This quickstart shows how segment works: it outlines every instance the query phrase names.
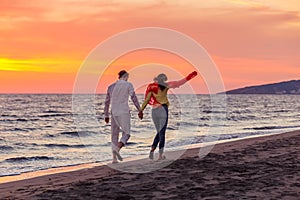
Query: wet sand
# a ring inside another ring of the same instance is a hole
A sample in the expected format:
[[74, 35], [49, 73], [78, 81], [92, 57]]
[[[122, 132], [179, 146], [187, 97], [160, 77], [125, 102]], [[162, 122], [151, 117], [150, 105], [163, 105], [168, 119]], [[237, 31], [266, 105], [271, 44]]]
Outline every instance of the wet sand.
[[183, 154], [180, 159], [172, 160], [172, 154], [164, 161], [149, 161], [148, 159], [124, 162], [112, 166], [124, 170], [139, 170], [146, 166], [155, 167], [160, 166], [164, 168], [147, 173], [128, 173], [113, 169], [106, 165], [69, 172], [48, 175], [25, 180], [0, 184], [0, 199], [117, 199], [121, 200], [132, 199], [251, 199], [275, 199], [298, 200], [300, 196], [300, 130], [282, 134], [234, 141], [215, 145], [211, 152], [203, 158], [198, 157], [199, 148], [190, 149]]

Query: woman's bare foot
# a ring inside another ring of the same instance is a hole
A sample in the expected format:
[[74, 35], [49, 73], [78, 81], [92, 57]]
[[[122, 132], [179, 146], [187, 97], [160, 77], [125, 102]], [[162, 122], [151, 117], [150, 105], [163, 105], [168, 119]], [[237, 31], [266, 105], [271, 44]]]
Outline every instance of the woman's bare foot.
[[166, 158], [166, 156], [164, 155], [159, 155], [158, 161], [159, 160], [165, 160]]
[[151, 149], [150, 153], [149, 154], [149, 159], [153, 160], [154, 158], [154, 152], [156, 148], [157, 147], [152, 146]]
[[154, 158], [154, 151], [150, 151], [149, 155], [149, 159], [153, 160]]

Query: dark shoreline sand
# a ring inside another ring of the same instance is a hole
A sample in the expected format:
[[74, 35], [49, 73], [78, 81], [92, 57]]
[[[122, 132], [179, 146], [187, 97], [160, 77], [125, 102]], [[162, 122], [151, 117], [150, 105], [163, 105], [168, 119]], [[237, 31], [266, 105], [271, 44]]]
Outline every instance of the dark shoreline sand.
[[[148, 173], [126, 173], [115, 170], [107, 166], [101, 166], [69, 172], [48, 175], [25, 180], [0, 184], [0, 195], [1, 199], [118, 199], [122, 200], [131, 199], [277, 199], [298, 200], [300, 196], [300, 130], [288, 133], [241, 140], [225, 143], [217, 144], [209, 154], [200, 160], [198, 156], [199, 149], [190, 149], [180, 158], [164, 168]], [[135, 165], [136, 161], [132, 161], [119, 165]], [[171, 160], [167, 160], [160, 163], [167, 164]]]

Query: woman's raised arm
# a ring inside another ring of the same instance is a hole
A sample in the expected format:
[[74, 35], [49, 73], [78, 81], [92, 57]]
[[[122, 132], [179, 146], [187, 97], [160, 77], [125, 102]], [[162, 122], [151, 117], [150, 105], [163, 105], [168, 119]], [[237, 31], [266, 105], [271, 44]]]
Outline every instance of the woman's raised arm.
[[194, 71], [191, 73], [183, 79], [176, 81], [172, 81], [168, 82], [168, 87], [171, 88], [177, 88], [184, 84], [188, 81], [195, 77], [196, 75], [197, 77], [197, 73], [198, 72]]

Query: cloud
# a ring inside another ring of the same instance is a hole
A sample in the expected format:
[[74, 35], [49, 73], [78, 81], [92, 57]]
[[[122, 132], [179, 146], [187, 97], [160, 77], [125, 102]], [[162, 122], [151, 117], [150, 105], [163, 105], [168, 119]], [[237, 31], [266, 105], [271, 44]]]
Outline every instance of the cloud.
[[[129, 29], [148, 26], [158, 26], [173, 29], [188, 35], [204, 46], [213, 57], [228, 59], [220, 64], [220, 70], [238, 71], [225, 76], [228, 83], [237, 81], [241, 75], [245, 80], [254, 81], [264, 80], [263, 70], [267, 74], [274, 66], [274, 73], [270, 74], [270, 79], [280, 79], [280, 71], [289, 71], [282, 74], [282, 78], [294, 77], [299, 75], [298, 71], [300, 66], [299, 54], [300, 50], [300, 12], [298, 0], [283, 1], [279, 0], [270, 1], [260, 0], [245, 0], [241, 1], [225, 0], [198, 1], [198, 0], [157, 1], [117, 0], [110, 1], [90, 0], [55, 0], [51, 1], [29, 0], [20, 0], [16, 1], [2, 0], [0, 4], [0, 57], [15, 60], [34, 60], [38, 62], [23, 69], [24, 65], [18, 64], [18, 70], [27, 70], [51, 72], [68, 71], [70, 67], [75, 71], [90, 51], [102, 41], [115, 34]], [[43, 60], [53, 61], [53, 66], [47, 65]], [[248, 78], [242, 74], [250, 74], [256, 78]], [[240, 72], [238, 66], [247, 66]], [[66, 63], [60, 61], [65, 60], [77, 61]], [[3, 61], [0, 66], [4, 69]], [[13, 70], [6, 66], [6, 70]], [[251, 65], [250, 59], [254, 61]], [[232, 66], [237, 66], [235, 70]], [[38, 68], [29, 68], [34, 66]]]
[[[174, 29], [190, 35], [207, 48], [209, 52], [218, 56], [263, 58], [293, 56], [299, 51], [300, 20], [298, 12], [276, 11], [267, 7], [249, 6], [244, 8], [228, 6], [229, 0], [224, 1], [216, 6], [216, 1], [212, 1], [201, 4], [193, 0], [190, 5], [182, 1], [148, 1], [141, 3], [134, 1], [128, 1], [124, 4], [119, 1], [110, 1], [56, 0], [47, 2], [36, 0], [30, 0], [26, 1], [20, 0], [18, 4], [9, 3], [5, 6], [11, 10], [12, 16], [0, 16], [3, 29], [7, 29], [0, 41], [8, 49], [12, 46], [20, 46], [21, 50], [30, 47], [33, 53], [46, 51], [69, 52], [87, 51], [104, 39], [118, 32], [138, 27], [149, 26], [160, 26]], [[241, 1], [250, 4], [257, 4], [263, 1]], [[199, 9], [206, 6], [211, 8]], [[225, 2], [227, 6], [221, 7]]]

